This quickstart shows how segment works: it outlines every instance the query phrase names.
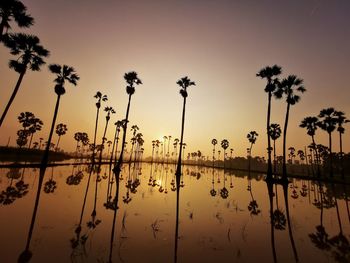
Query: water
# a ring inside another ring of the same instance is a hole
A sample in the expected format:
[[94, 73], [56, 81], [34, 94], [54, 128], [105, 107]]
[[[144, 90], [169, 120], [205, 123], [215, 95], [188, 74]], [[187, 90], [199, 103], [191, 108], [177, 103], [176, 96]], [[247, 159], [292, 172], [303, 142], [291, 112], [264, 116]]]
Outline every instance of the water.
[[[177, 262], [273, 262], [275, 255], [277, 262], [308, 262], [349, 262], [349, 244], [350, 234], [348, 194], [350, 187], [339, 185], [321, 185], [311, 181], [294, 180], [286, 190], [281, 185], [275, 186], [269, 191], [262, 174], [253, 174], [249, 177], [244, 173], [231, 173], [218, 169], [184, 166], [183, 187], [180, 188], [179, 227]], [[47, 168], [29, 247], [32, 254], [31, 262], [108, 262], [110, 255], [113, 262], [174, 262], [176, 213], [176, 192], [173, 185], [175, 167], [171, 165], [156, 165], [145, 164], [141, 166], [127, 165], [123, 167], [114, 232], [113, 228], [114, 209], [106, 209], [107, 191], [111, 189], [109, 202], [113, 208], [116, 186], [115, 182], [108, 187], [109, 165], [102, 165], [96, 189], [96, 174], [92, 173], [81, 223], [81, 231], [77, 233], [89, 174], [86, 166], [63, 166], [52, 168]], [[0, 262], [16, 262], [26, 246], [38, 185], [39, 171], [32, 168], [20, 169], [4, 169], [0, 169], [0, 192], [5, 191], [11, 186], [18, 190], [7, 196], [3, 192], [0, 198]], [[274, 211], [278, 205], [280, 213], [274, 213], [281, 220], [273, 222], [276, 227], [271, 227], [270, 212], [271, 198]], [[287, 190], [289, 213], [289, 219], [283, 191]], [[322, 229], [326, 231], [328, 238], [321, 238]], [[92, 216], [96, 197], [96, 216]], [[111, 233], [115, 232], [111, 248]], [[274, 198], [270, 195], [274, 190]]]

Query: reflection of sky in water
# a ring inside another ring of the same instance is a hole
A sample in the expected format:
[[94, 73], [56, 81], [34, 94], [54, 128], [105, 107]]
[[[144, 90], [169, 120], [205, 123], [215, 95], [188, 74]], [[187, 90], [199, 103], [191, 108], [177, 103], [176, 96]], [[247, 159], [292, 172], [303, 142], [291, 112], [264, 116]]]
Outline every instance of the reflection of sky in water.
[[[185, 165], [183, 182], [185, 186], [180, 190], [180, 212], [178, 262], [215, 262], [219, 261], [228, 262], [239, 260], [246, 262], [273, 262], [272, 257], [268, 191], [261, 174], [249, 182], [245, 174], [224, 175], [222, 170], [215, 170], [213, 175], [212, 169]], [[74, 231], [78, 224], [88, 175], [84, 169], [82, 179], [79, 167], [65, 166], [46, 169], [44, 184], [52, 180], [56, 182], [57, 188], [51, 193], [42, 192], [33, 236], [30, 247], [33, 254], [32, 262], [42, 262], [49, 259], [53, 262], [69, 262], [71, 255], [78, 263], [83, 259], [92, 262], [108, 260], [113, 211], [104, 207], [107, 197], [108, 167], [101, 167], [101, 180], [97, 188], [97, 198], [96, 217], [93, 221], [91, 215], [93, 211], [96, 175], [92, 175], [82, 226], [81, 236], [86, 236], [85, 251], [80, 244], [72, 251], [70, 240], [76, 236]], [[172, 189], [174, 167], [170, 167], [167, 174], [161, 165], [153, 166], [152, 178], [150, 178], [150, 164], [143, 164], [141, 173], [132, 167], [124, 167], [120, 188], [113, 256], [115, 261], [136, 262], [173, 262], [176, 194]], [[0, 206], [1, 215], [0, 220], [1, 241], [0, 252], [2, 262], [15, 262], [25, 246], [37, 186], [38, 172], [30, 168], [9, 171], [3, 168], [0, 172], [1, 179], [0, 191], [5, 191], [10, 187], [24, 186], [20, 183], [23, 173], [23, 180], [29, 192], [21, 198], [14, 198], [11, 204]], [[321, 251], [311, 243], [309, 233], [316, 233], [316, 226], [320, 224], [321, 210], [315, 207], [321, 196], [317, 185], [306, 181], [296, 181], [288, 187], [290, 218], [296, 247], [300, 261], [312, 260], [322, 262], [336, 259], [330, 258], [333, 248], [328, 252]], [[277, 258], [280, 262], [293, 262], [294, 258], [287, 225], [284, 225], [285, 230], [275, 230], [275, 239]], [[340, 234], [334, 198], [332, 202], [324, 202], [324, 206], [331, 204], [331, 208], [323, 210], [323, 224], [330, 238]], [[349, 239], [350, 228], [345, 199], [338, 199], [337, 202], [344, 236]], [[283, 189], [278, 185], [278, 206], [286, 217], [286, 212]], [[220, 193], [224, 186], [229, 191], [226, 199], [221, 198]], [[335, 186], [338, 197], [343, 193], [344, 186]], [[322, 187], [328, 201], [331, 188]], [[86, 226], [90, 220], [96, 225], [90, 229]], [[115, 192], [115, 182], [110, 193], [113, 200]], [[77, 176], [66, 180], [72, 173]], [[276, 210], [276, 197], [272, 202]], [[217, 193], [212, 197], [213, 190]], [[283, 214], [281, 219], [283, 229]]]

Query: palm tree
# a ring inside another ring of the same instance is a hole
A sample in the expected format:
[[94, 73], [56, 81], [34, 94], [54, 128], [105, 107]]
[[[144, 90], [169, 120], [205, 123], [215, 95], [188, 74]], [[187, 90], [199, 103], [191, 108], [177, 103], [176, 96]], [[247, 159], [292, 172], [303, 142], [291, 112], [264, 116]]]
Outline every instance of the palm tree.
[[294, 105], [300, 101], [300, 96], [295, 93], [298, 92], [302, 93], [306, 91], [306, 90], [303, 85], [302, 87], [303, 80], [294, 75], [289, 75], [288, 77], [284, 79], [280, 82], [278, 82], [277, 89], [274, 93], [274, 94], [277, 99], [281, 99], [284, 95], [286, 97], [287, 107], [284, 127], [283, 136], [283, 179], [287, 179], [286, 156], [286, 140], [287, 132], [289, 117], [290, 106]]
[[94, 136], [93, 147], [92, 160], [93, 164], [95, 160], [94, 159], [95, 155], [96, 141], [97, 131], [98, 125], [99, 113], [102, 101], [104, 102], [108, 100], [107, 95], [103, 95], [102, 93], [98, 91], [95, 95], [94, 98], [98, 99], [97, 100], [96, 104], [95, 104], [97, 109], [95, 125]]
[[139, 85], [143, 83], [142, 82], [138, 77], [136, 72], [132, 71], [132, 72], [125, 73], [124, 78], [126, 80], [127, 84], [126, 91], [128, 95], [129, 95], [127, 108], [126, 113], [125, 122], [123, 126], [123, 136], [121, 150], [118, 161], [115, 165], [114, 169], [113, 170], [115, 174], [117, 183], [119, 186], [119, 178], [121, 170], [121, 165], [123, 161], [123, 156], [125, 149], [127, 126], [129, 115], [130, 105], [131, 101], [131, 97], [135, 92], [135, 85]]
[[60, 140], [61, 136], [65, 135], [68, 129], [67, 130], [67, 125], [62, 123], [58, 124], [57, 123], [56, 130], [57, 131], [55, 131], [58, 136], [58, 140], [56, 146], [56, 151], [58, 151], [58, 147]]
[[217, 143], [217, 139], [212, 139], [211, 144], [212, 142], [213, 148], [213, 166], [214, 168], [215, 156], [215, 147]]
[[274, 174], [276, 174], [276, 141], [281, 135], [281, 129], [279, 124], [274, 123], [270, 125], [269, 131], [269, 135], [273, 142], [274, 160]]
[[[315, 139], [315, 133], [317, 129], [319, 120], [317, 117], [312, 116], [308, 116], [303, 119], [300, 124], [299, 127], [304, 128], [306, 128], [307, 132], [308, 135], [311, 136], [312, 142], [312, 144], [316, 146]], [[318, 152], [315, 147], [313, 149], [315, 153], [316, 160], [317, 166], [317, 170], [318, 176], [320, 175], [319, 162], [320, 162]]]
[[21, 33], [11, 34], [4, 41], [5, 46], [9, 48], [11, 54], [16, 56], [19, 55], [18, 59], [9, 61], [9, 67], [19, 73], [19, 78], [17, 82], [10, 98], [0, 119], [0, 128], [13, 101], [18, 91], [24, 76], [28, 68], [33, 71], [39, 71], [41, 66], [45, 64], [43, 58], [49, 56], [49, 51], [45, 49], [40, 45], [40, 41], [38, 37]]
[[339, 133], [339, 142], [340, 152], [341, 170], [342, 177], [344, 180], [344, 173], [343, 161], [343, 157], [342, 138], [343, 133], [344, 135], [345, 130], [346, 129], [342, 126], [346, 123], [350, 122], [345, 116], [345, 113], [341, 111], [336, 111], [335, 114], [337, 118], [336, 123], [337, 121], [338, 128], [337, 126], [337, 130]]
[[332, 133], [336, 128], [338, 117], [337, 117], [335, 109], [331, 107], [332, 108], [323, 109], [321, 110], [319, 115], [317, 116], [321, 119], [318, 123], [318, 126], [323, 130], [324, 130], [328, 133], [329, 139], [329, 144], [330, 164], [330, 176], [333, 177], [333, 162], [332, 143]]
[[267, 128], [268, 149], [268, 164], [267, 179], [270, 180], [272, 179], [272, 173], [271, 152], [271, 144], [269, 132], [270, 127], [271, 105], [271, 100], [273, 92], [276, 90], [276, 86], [278, 81], [277, 75], [278, 76], [282, 73], [281, 67], [277, 65], [273, 65], [272, 67], [268, 66], [267, 66], [259, 71], [256, 75], [257, 76], [267, 80], [267, 83], [264, 90], [267, 94], [268, 92], [268, 100], [267, 121]]
[[0, 43], [10, 28], [11, 30], [10, 21], [15, 20], [17, 26], [21, 28], [27, 28], [34, 24], [34, 19], [31, 15], [27, 13], [27, 7], [21, 2], [17, 0], [5, 0], [0, 2], [0, 16], [1, 20], [0, 25]]
[[251, 155], [253, 144], [255, 144], [255, 143], [257, 139], [258, 133], [255, 131], [250, 131], [247, 136], [248, 141], [250, 142], [250, 146], [249, 150], [250, 154]]
[[43, 125], [43, 122], [38, 118], [33, 118], [31, 122], [31, 125], [28, 130], [29, 130], [30, 136], [31, 136], [30, 139], [28, 148], [30, 149], [32, 140], [34, 135], [37, 131], [40, 131]]
[[186, 100], [188, 95], [187, 90], [188, 87], [197, 85], [186, 76], [177, 81], [177, 83], [180, 87], [180, 93], [184, 100], [183, 103], [182, 120], [182, 124], [180, 141], [180, 145], [179, 156], [178, 160], [176, 173], [177, 189], [179, 189], [179, 186], [181, 174], [181, 164], [182, 156], [183, 138], [184, 130], [185, 118], [185, 114]]
[[224, 172], [225, 170], [225, 164], [226, 154], [226, 150], [229, 146], [229, 141], [227, 139], [223, 139], [221, 142], [221, 146], [224, 150], [224, 158], [223, 156], [224, 160]]
[[139, 129], [140, 128], [136, 125], [133, 125], [131, 128], [131, 130], [133, 134], [133, 136], [131, 140], [132, 146], [130, 153], [129, 162], [130, 164], [132, 157], [132, 155], [134, 150], [134, 146], [136, 142], [136, 134]]
[[117, 153], [119, 137], [120, 128], [123, 124], [123, 121], [118, 121], [113, 124], [116, 126], [114, 137], [113, 140], [111, 155], [110, 159], [110, 163], [112, 163], [113, 158], [114, 154], [114, 149], [116, 149], [115, 152], [115, 156], [114, 158], [116, 163]]
[[42, 167], [46, 167], [48, 160], [49, 150], [49, 146], [51, 143], [53, 133], [57, 116], [59, 107], [60, 99], [63, 94], [65, 94], [65, 88], [64, 86], [66, 81], [67, 81], [75, 86], [77, 83], [78, 79], [79, 81], [79, 77], [75, 72], [74, 68], [66, 65], [51, 64], [50, 66], [49, 64], [49, 69], [52, 73], [56, 74], [56, 79], [53, 81], [56, 83], [55, 88], [55, 92], [57, 96], [56, 104], [53, 118], [47, 145], [41, 164]]
[[290, 159], [289, 159], [291, 164], [293, 164], [293, 158], [295, 157], [295, 153], [296, 149], [294, 147], [290, 147], [287, 149], [291, 152], [288, 154]]
[[102, 144], [100, 145], [102, 145], [99, 158], [99, 164], [101, 164], [102, 158], [102, 151], [104, 148], [104, 144], [106, 140], [107, 140], [105, 136], [106, 136], [106, 134], [110, 117], [111, 114], [115, 114], [115, 109], [114, 111], [113, 107], [107, 107], [109, 106], [105, 107], [104, 111], [107, 113], [106, 118], [106, 123], [102, 139]]

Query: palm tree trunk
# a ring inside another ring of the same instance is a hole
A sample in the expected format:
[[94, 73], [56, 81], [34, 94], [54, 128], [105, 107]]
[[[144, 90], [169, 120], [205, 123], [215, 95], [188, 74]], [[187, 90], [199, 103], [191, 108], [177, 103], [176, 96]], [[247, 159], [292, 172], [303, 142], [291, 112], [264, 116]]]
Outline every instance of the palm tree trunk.
[[332, 145], [332, 139], [331, 132], [327, 133], [329, 134], [329, 143], [330, 159], [330, 177], [333, 177], [333, 160]]
[[29, 150], [31, 147], [31, 145], [34, 133], [31, 133], [31, 135], [28, 148]]
[[1, 127], [4, 120], [11, 105], [18, 91], [24, 76], [26, 72], [26, 66], [25, 69], [20, 73], [19, 78], [14, 89], [12, 94], [9, 100], [1, 117], [0, 122], [0, 127]]
[[339, 132], [339, 137], [340, 153], [340, 166], [342, 179], [344, 179], [344, 172], [343, 159], [343, 155], [342, 140], [342, 134], [343, 133]]
[[61, 136], [58, 136], [58, 140], [56, 146], [56, 153], [58, 150], [58, 148]]
[[99, 165], [101, 165], [102, 158], [102, 154], [104, 145], [105, 138], [108, 125], [109, 120], [107, 118], [106, 123], [102, 139], [102, 144], [100, 145], [102, 145], [99, 157]]
[[176, 175], [177, 188], [179, 187], [181, 174], [181, 161], [182, 157], [183, 139], [184, 130], [185, 116], [185, 111], [186, 101], [186, 97], [184, 97], [183, 105], [182, 122], [181, 134], [180, 143], [180, 148], [178, 162], [177, 166]]
[[286, 113], [284, 129], [283, 134], [283, 173], [282, 177], [285, 181], [287, 179], [287, 175], [286, 158], [286, 138], [288, 125], [289, 115], [290, 105], [291, 104], [287, 103], [287, 109]]
[[268, 166], [267, 175], [267, 179], [270, 180], [272, 179], [272, 171], [271, 154], [271, 139], [269, 135], [270, 120], [271, 110], [271, 100], [272, 94], [270, 91], [268, 94], [268, 103], [267, 120], [267, 129], [268, 147]]
[[[176, 191], [176, 220], [175, 237], [174, 255], [174, 263], [178, 262], [177, 261], [177, 257], [178, 243], [178, 239], [179, 221], [179, 203], [180, 187], [178, 183]], [[181, 173], [181, 170], [180, 171]], [[177, 180], [177, 177], [176, 178]]]
[[95, 124], [94, 137], [93, 145], [92, 160], [93, 164], [95, 161], [96, 140], [98, 126], [99, 112], [100, 108], [98, 107], [97, 109], [96, 120]]
[[43, 158], [41, 163], [41, 167], [46, 167], [48, 162], [49, 150], [53, 134], [56, 120], [58, 112], [60, 100], [61, 95], [58, 95], [57, 98], [54, 114], [52, 122], [49, 136], [47, 144], [45, 150]]
[[123, 161], [123, 157], [125, 145], [127, 129], [127, 126], [129, 113], [131, 98], [131, 94], [129, 94], [128, 104], [126, 112], [125, 125], [123, 125], [123, 133], [122, 146], [118, 161], [115, 166], [113, 170], [114, 171], [116, 176], [116, 180], [119, 180], [119, 176], [121, 171], [121, 165]]
[[276, 165], [277, 167], [276, 162], [276, 143], [275, 145], [276, 140], [273, 140], [273, 144], [274, 156], [274, 173], [276, 176], [276, 172], [277, 170], [276, 167], [277, 169]]
[[114, 136], [112, 148], [110, 160], [110, 163], [112, 163], [113, 158], [114, 154], [114, 150], [116, 141], [116, 137], [118, 128], [116, 125], [116, 128]]

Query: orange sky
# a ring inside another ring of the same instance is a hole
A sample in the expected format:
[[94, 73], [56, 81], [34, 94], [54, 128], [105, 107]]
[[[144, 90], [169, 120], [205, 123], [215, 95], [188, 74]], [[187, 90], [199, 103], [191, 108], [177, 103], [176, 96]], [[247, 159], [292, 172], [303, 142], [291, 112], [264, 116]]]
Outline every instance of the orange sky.
[[[227, 139], [237, 155], [245, 155], [248, 144], [245, 134], [254, 129], [259, 135], [253, 154], [265, 155], [266, 143], [265, 129], [267, 97], [263, 90], [266, 82], [254, 76], [258, 70], [267, 65], [277, 64], [283, 67], [283, 76], [295, 74], [304, 79], [307, 92], [302, 95], [301, 102], [291, 109], [288, 140], [287, 145], [299, 149], [310, 143], [310, 138], [298, 126], [302, 117], [318, 114], [320, 109], [331, 106], [350, 114], [348, 78], [349, 74], [350, 44], [350, 3], [346, 1], [249, 1], [111, 1], [69, 1], [25, 0], [24, 4], [35, 19], [35, 26], [23, 31], [39, 36], [43, 44], [52, 53], [46, 62], [73, 65], [81, 78], [77, 87], [67, 86], [67, 92], [62, 98], [57, 123], [62, 122], [68, 125], [68, 133], [62, 139], [59, 145], [68, 151], [74, 150], [73, 134], [78, 131], [86, 131], [92, 139], [94, 126], [95, 109], [93, 96], [98, 90], [108, 95], [109, 101], [105, 104], [114, 107], [117, 113], [112, 117], [111, 122], [124, 118], [127, 99], [123, 74], [131, 70], [137, 71], [144, 84], [138, 87], [131, 101], [130, 124], [137, 124], [144, 135], [146, 150], [150, 153], [150, 141], [166, 135], [180, 137], [182, 101], [176, 81], [187, 74], [198, 85], [189, 89], [184, 137], [190, 151], [202, 150], [208, 156], [211, 152], [211, 138]], [[56, 99], [53, 81], [54, 77], [44, 66], [41, 72], [27, 72], [19, 92], [0, 130], [0, 144], [5, 145], [11, 135], [11, 145], [15, 144], [16, 132], [20, 127], [17, 121], [18, 114], [23, 111], [31, 111], [45, 122], [44, 130], [34, 136], [47, 138]], [[10, 57], [6, 47], [0, 46], [0, 86], [0, 111], [4, 109], [19, 76], [6, 66]], [[273, 101], [272, 122], [278, 122], [283, 126], [286, 104], [282, 101]], [[320, 131], [315, 139], [327, 145], [327, 135]], [[344, 151], [350, 152], [349, 136], [347, 132], [344, 137]], [[107, 138], [112, 139], [114, 128], [109, 127]], [[338, 136], [334, 134], [335, 150], [338, 150]], [[105, 117], [100, 124], [100, 140]]]

